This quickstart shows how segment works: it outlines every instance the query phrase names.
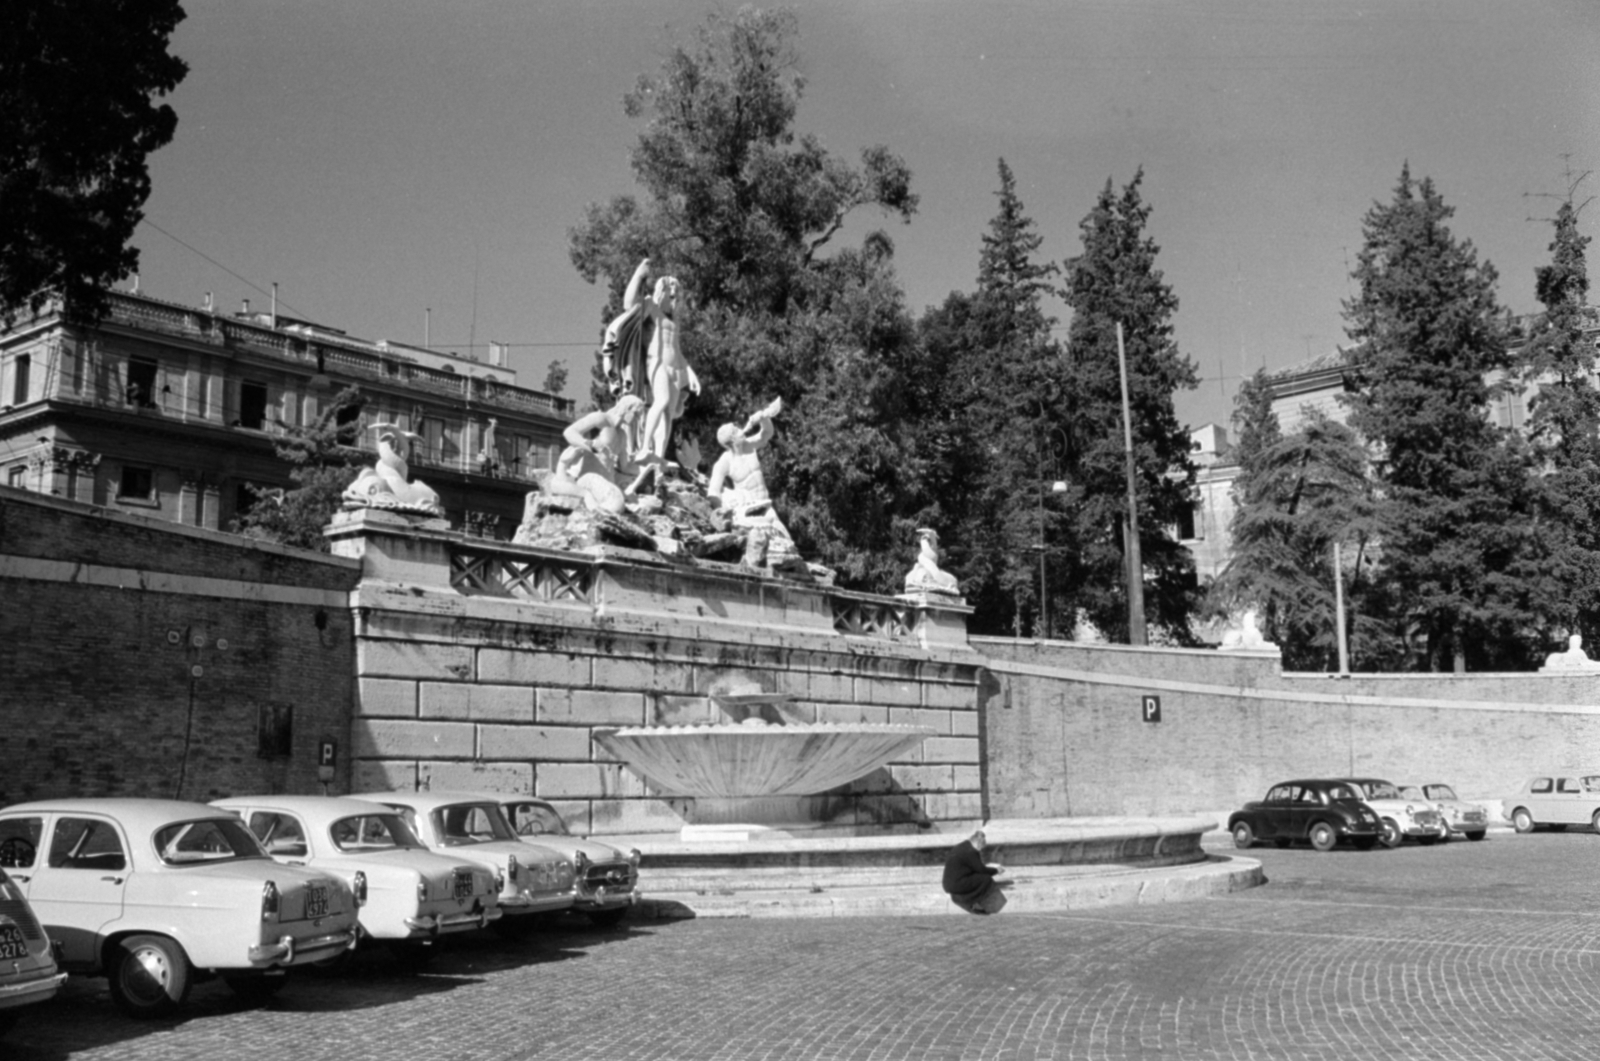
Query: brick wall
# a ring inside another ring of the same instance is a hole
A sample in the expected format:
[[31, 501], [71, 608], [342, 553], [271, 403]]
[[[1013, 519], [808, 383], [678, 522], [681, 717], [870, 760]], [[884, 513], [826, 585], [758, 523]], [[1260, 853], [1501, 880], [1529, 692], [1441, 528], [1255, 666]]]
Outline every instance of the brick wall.
[[[990, 811], [997, 816], [1111, 815], [1219, 810], [1259, 797], [1272, 783], [1297, 776], [1379, 776], [1402, 783], [1445, 781], [1470, 798], [1497, 799], [1534, 773], [1600, 768], [1600, 675], [1565, 674], [1365, 675], [1342, 679], [1321, 675], [1281, 674], [1277, 658], [1217, 652], [974, 638], [975, 647], [991, 661], [982, 688], [988, 746]], [[1144, 722], [1141, 701], [1146, 694], [1160, 697], [1161, 722]]]
[[[124, 795], [203, 800], [251, 791], [319, 791], [315, 756], [320, 739], [336, 739], [347, 764], [352, 619], [346, 603], [360, 572], [356, 563], [0, 488], [0, 743], [7, 761], [0, 773], [0, 805], [44, 797]], [[287, 738], [287, 747], [263, 747], [263, 731]]]

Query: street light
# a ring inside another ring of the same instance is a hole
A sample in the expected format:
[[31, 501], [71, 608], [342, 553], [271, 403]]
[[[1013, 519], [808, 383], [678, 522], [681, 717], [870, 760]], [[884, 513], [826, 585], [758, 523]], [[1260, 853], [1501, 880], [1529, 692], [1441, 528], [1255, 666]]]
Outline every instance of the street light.
[[[1039, 552], [1040, 564], [1040, 615], [1043, 621], [1045, 639], [1050, 639], [1051, 635], [1048, 601], [1048, 587], [1046, 571], [1046, 555], [1047, 547], [1045, 530], [1043, 501], [1044, 497], [1043, 481], [1041, 478], [1038, 482], [1038, 495], [1039, 541], [1036, 546]], [[1055, 480], [1051, 486], [1051, 494], [1064, 494], [1067, 490], [1067, 483], [1062, 480]]]
[[1127, 368], [1122, 324], [1119, 320], [1116, 324], [1116, 333], [1121, 383], [1122, 410], [1124, 431], [1127, 502], [1128, 507], [1125, 540], [1128, 588], [1129, 639], [1131, 645], [1146, 645], [1147, 641], [1143, 593], [1143, 570], [1140, 550], [1136, 487], [1136, 472], [1133, 446]]

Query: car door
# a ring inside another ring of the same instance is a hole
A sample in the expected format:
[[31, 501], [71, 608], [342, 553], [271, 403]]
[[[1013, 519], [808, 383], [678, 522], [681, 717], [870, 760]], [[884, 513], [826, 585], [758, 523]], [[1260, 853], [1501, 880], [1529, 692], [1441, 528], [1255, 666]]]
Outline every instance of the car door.
[[1294, 836], [1291, 822], [1293, 789], [1287, 785], [1279, 785], [1272, 788], [1261, 802], [1255, 825], [1256, 835], [1261, 839], [1274, 839]]
[[102, 929], [122, 917], [125, 884], [129, 873], [128, 846], [119, 826], [106, 816], [88, 814], [44, 815], [47, 845], [42, 857], [36, 860], [27, 883], [29, 903], [48, 934], [59, 945], [64, 962], [77, 966], [97, 966]]
[[1584, 813], [1583, 795], [1580, 783], [1576, 777], [1562, 777], [1557, 779], [1556, 790], [1551, 799], [1553, 814], [1548, 820], [1553, 823], [1568, 824], [1587, 824], [1589, 818]]

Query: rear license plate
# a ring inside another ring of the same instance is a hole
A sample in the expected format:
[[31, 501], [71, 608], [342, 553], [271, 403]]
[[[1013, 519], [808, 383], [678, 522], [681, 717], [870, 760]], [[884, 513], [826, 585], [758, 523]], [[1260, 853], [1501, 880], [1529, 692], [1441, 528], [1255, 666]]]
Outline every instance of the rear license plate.
[[474, 893], [474, 880], [471, 873], [457, 873], [454, 879], [454, 898], [459, 899], [470, 899]]
[[11, 960], [29, 958], [29, 954], [26, 941], [20, 928], [13, 924], [0, 924], [0, 960]]
[[309, 885], [307, 891], [306, 915], [308, 919], [316, 919], [326, 917], [328, 913], [328, 892], [325, 886]]

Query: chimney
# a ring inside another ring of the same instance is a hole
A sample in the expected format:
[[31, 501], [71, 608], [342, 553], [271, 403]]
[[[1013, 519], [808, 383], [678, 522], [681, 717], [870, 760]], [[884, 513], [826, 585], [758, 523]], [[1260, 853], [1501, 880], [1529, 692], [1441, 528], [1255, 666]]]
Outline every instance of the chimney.
[[489, 362], [492, 366], [503, 367], [508, 367], [508, 344], [491, 341], [489, 345]]
[[243, 298], [241, 301], [241, 306], [240, 317], [248, 317], [250, 313], [250, 302], [248, 298]]

